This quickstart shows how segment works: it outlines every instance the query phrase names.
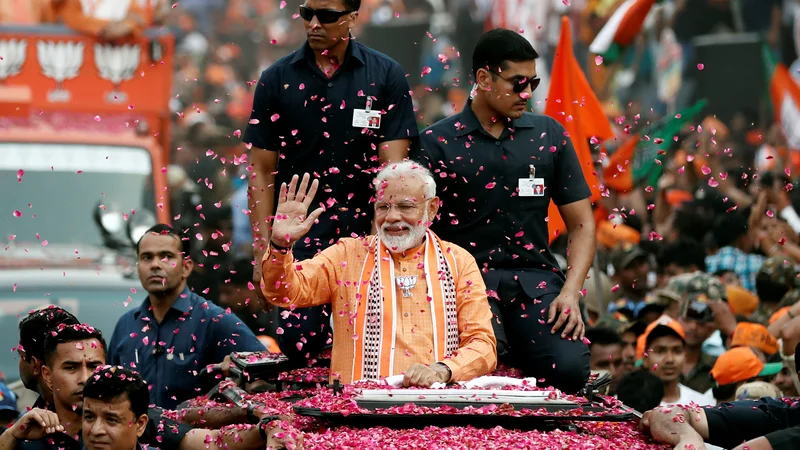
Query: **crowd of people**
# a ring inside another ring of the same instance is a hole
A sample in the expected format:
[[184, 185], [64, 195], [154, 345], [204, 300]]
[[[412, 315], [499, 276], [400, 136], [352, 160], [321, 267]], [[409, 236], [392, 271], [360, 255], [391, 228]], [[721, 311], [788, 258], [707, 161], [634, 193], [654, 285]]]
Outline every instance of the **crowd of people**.
[[[660, 143], [652, 176], [619, 183], [640, 164], [613, 158], [624, 142], [703, 95], [692, 82], [698, 62], [691, 38], [713, 33], [761, 33], [769, 50], [790, 66], [797, 58], [796, 1], [667, 1], [655, 8], [638, 39], [613, 64], [598, 63], [587, 47], [622, 1], [532, 1], [516, 11], [509, 2], [361, 2], [357, 0], [307, 0], [303, 5], [245, 0], [186, 0], [168, 8], [165, 1], [145, 2], [146, 9], [126, 11], [113, 25], [80, 29], [106, 40], [148, 25], [170, 27], [177, 39], [173, 130], [169, 179], [175, 225], [153, 227], [137, 245], [138, 269], [148, 299], [121, 319], [108, 345], [97, 330], [54, 308], [32, 313], [20, 326], [20, 374], [27, 387], [39, 393], [41, 403], [0, 437], [0, 449], [24, 447], [52, 429], [77, 437], [82, 424], [84, 445], [107, 438], [96, 424], [102, 391], [129, 405], [130, 439], [146, 443], [165, 438], [163, 417], [134, 401], [140, 381], [122, 389], [113, 383], [120, 376], [150, 383], [149, 402], [170, 410], [204, 391], [192, 369], [219, 362], [232, 351], [279, 350], [294, 360], [311, 360], [324, 348], [333, 346], [332, 372], [344, 382], [406, 373], [407, 386], [466, 380], [492, 372], [500, 361], [563, 391], [579, 392], [593, 371], [609, 371], [613, 382], [606, 393], [647, 414], [642, 424], [657, 439], [677, 446], [707, 442], [724, 447], [791, 448], [794, 437], [779, 430], [799, 425], [792, 399], [800, 394], [794, 351], [800, 341], [800, 196], [795, 189], [800, 163], [781, 126], [761, 104], [722, 117], [692, 116]], [[617, 137], [591, 145], [601, 197], [594, 202], [568, 135], [558, 120], [525, 109], [543, 110], [561, 15], [573, 18], [574, 50]], [[420, 76], [353, 37], [386, 23], [388, 16], [426, 18], [441, 31], [419, 46]], [[269, 416], [244, 439], [169, 423], [177, 448], [195, 448], [196, 442], [239, 448], [261, 447], [277, 424]], [[656, 95], [660, 60], [677, 47], [664, 45], [664, 32], [677, 43], [683, 83], [672, 99]], [[566, 224], [566, 232], [552, 240], [547, 228], [551, 199]], [[48, 20], [75, 21], [70, 0], [54, 1]], [[11, 393], [0, 389], [0, 421], [9, 409]], [[238, 420], [247, 412], [231, 411], [210, 428]], [[83, 417], [71, 406], [83, 403]]]

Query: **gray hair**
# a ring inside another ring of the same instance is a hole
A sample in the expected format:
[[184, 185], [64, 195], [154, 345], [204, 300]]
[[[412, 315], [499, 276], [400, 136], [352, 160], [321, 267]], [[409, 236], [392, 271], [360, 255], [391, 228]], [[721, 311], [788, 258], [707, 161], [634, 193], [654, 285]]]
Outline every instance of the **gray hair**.
[[402, 162], [388, 163], [377, 175], [374, 181], [374, 185], [376, 193], [380, 191], [384, 182], [390, 179], [405, 178], [416, 178], [422, 181], [424, 185], [424, 195], [426, 200], [436, 196], [436, 185], [434, 177], [427, 168], [414, 161], [407, 160]]

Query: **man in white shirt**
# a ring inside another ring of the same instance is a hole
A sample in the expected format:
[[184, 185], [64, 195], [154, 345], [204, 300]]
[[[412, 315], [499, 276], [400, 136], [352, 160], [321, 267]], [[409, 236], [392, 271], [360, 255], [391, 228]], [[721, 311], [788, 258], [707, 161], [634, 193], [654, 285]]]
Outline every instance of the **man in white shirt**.
[[713, 396], [701, 394], [679, 383], [679, 379], [685, 359], [686, 337], [684, 329], [679, 322], [664, 314], [657, 320], [651, 323], [638, 339], [637, 346], [637, 352], [642, 360], [643, 369], [650, 371], [660, 378], [664, 384], [664, 395], [661, 405], [670, 404], [688, 405], [694, 403], [700, 406], [715, 405], [716, 403]]

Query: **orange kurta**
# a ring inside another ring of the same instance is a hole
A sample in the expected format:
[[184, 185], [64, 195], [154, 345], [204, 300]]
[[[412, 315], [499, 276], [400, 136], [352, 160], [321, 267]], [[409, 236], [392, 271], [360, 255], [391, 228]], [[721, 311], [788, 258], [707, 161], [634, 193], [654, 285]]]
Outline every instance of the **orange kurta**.
[[[262, 291], [270, 303], [284, 308], [295, 307], [303, 308], [331, 303], [333, 320], [333, 344], [331, 369], [343, 383], [353, 382], [354, 342], [358, 292], [365, 258], [371, 257], [367, 239], [344, 238], [309, 260], [294, 261], [291, 252], [285, 253], [274, 249], [266, 253], [262, 262], [264, 287]], [[459, 350], [451, 357], [443, 361], [452, 370], [452, 381], [463, 381], [487, 374], [496, 368], [496, 342], [491, 324], [491, 315], [484, 283], [474, 258], [465, 250], [450, 243], [444, 243], [443, 251], [451, 251], [456, 263], [454, 271], [459, 339]], [[401, 255], [393, 255], [396, 274], [417, 275], [419, 280], [411, 292], [411, 297], [404, 297], [397, 285], [397, 332], [393, 375], [403, 373], [412, 363], [431, 364], [435, 362], [431, 317], [424, 278], [424, 247], [420, 246]]]
[[[90, 16], [85, 13], [80, 0], [53, 0], [53, 6], [56, 16], [66, 25], [76, 31], [90, 36], [99, 37], [103, 30], [111, 21]], [[124, 21], [128, 23], [134, 30], [133, 35], [140, 33], [145, 25], [145, 12], [137, 1], [131, 1], [127, 15]]]
[[12, 25], [33, 25], [45, 23], [51, 23], [55, 21], [55, 15], [53, 11], [49, 0], [0, 0], [0, 24]]

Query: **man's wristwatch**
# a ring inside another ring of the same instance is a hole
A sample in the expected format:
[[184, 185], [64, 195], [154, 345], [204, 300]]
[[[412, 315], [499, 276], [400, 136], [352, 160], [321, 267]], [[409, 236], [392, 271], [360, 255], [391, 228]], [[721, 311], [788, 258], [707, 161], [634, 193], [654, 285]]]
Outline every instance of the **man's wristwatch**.
[[446, 370], [447, 374], [447, 378], [445, 382], [445, 383], [449, 382], [452, 377], [452, 372], [448, 365], [442, 362], [437, 362], [436, 365], [442, 367]]
[[281, 418], [276, 415], [270, 415], [272, 416], [267, 416], [261, 419], [258, 424], [259, 432], [262, 439], [265, 443], [267, 440], [267, 433], [266, 429], [269, 423], [275, 420], [279, 420]]
[[290, 250], [291, 246], [289, 247], [285, 247], [277, 244], [272, 240], [270, 240], [270, 247], [277, 250], [286, 251]]

